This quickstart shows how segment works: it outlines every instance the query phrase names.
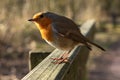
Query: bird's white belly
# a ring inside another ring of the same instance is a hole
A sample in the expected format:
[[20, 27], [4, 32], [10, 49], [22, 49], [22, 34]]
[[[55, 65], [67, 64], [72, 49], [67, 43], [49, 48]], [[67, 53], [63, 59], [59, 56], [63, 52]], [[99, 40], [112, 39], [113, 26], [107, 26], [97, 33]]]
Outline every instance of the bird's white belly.
[[71, 40], [64, 38], [62, 38], [58, 37], [60, 38], [55, 38], [53, 42], [47, 41], [46, 42], [52, 46], [58, 49], [63, 50], [69, 50], [73, 48], [76, 44], [77, 43], [75, 43]]

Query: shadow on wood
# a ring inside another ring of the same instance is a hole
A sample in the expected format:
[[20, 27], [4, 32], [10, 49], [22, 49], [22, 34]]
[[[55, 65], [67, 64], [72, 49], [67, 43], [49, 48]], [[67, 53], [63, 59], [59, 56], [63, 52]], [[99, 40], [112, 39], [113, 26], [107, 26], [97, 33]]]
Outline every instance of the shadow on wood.
[[36, 66], [45, 58], [51, 53], [49, 52], [45, 52], [33, 51], [35, 52], [31, 51], [29, 53], [29, 70], [31, 70]]

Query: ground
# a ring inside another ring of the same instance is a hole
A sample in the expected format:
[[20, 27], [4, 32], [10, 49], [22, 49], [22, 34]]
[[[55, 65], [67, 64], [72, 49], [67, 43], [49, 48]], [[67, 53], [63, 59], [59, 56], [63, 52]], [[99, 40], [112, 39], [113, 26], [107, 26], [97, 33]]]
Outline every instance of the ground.
[[119, 69], [120, 65], [120, 42], [119, 39], [117, 43], [116, 41], [113, 45], [110, 46], [112, 46], [106, 54], [101, 56], [97, 58], [94, 59], [96, 60], [94, 60], [96, 64], [96, 68], [90, 70], [90, 80], [120, 80], [120, 67]]

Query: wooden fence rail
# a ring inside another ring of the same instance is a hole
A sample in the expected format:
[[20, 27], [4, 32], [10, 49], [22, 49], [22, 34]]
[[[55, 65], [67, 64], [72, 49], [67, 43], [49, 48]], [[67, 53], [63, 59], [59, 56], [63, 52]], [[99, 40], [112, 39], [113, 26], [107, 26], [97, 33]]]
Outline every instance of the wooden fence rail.
[[[30, 64], [30, 68], [32, 69], [26, 76], [21, 79], [24, 80], [86, 80], [88, 79], [87, 74], [87, 70], [86, 65], [88, 58], [89, 54], [89, 50], [85, 47], [76, 46], [70, 53], [69, 56], [71, 61], [70, 62], [70, 63], [54, 64], [52, 59], [49, 58], [55, 58], [60, 56], [63, 51], [61, 51], [57, 49], [56, 49], [51, 53], [49, 55], [49, 52], [45, 53], [37, 52], [30, 52], [30, 58], [29, 62]], [[93, 20], [89, 20], [87, 21], [80, 27], [82, 34], [88, 38], [88, 39], [93, 40], [93, 38], [95, 30], [95, 21]]]

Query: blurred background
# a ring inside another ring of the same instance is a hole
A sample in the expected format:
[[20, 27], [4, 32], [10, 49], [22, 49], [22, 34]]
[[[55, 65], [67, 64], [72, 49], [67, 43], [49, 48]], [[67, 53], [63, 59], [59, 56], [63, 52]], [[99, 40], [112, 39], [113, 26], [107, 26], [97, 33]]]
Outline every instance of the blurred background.
[[31, 18], [36, 12], [45, 11], [49, 11], [57, 13], [68, 17], [75, 21], [77, 24], [81, 24], [90, 19], [95, 19], [96, 21], [96, 27], [95, 42], [107, 49], [107, 54], [102, 55], [97, 57], [93, 55], [91, 59], [90, 57], [90, 65], [88, 66], [89, 74], [89, 79], [92, 80], [120, 80], [120, 28], [120, 1], [118, 0], [1, 0], [0, 5], [0, 80], [19, 80], [28, 73], [28, 54], [30, 50], [44, 50], [51, 51], [54, 49], [53, 48], [46, 44], [41, 38], [39, 32], [33, 23], [28, 22], [27, 20]]

